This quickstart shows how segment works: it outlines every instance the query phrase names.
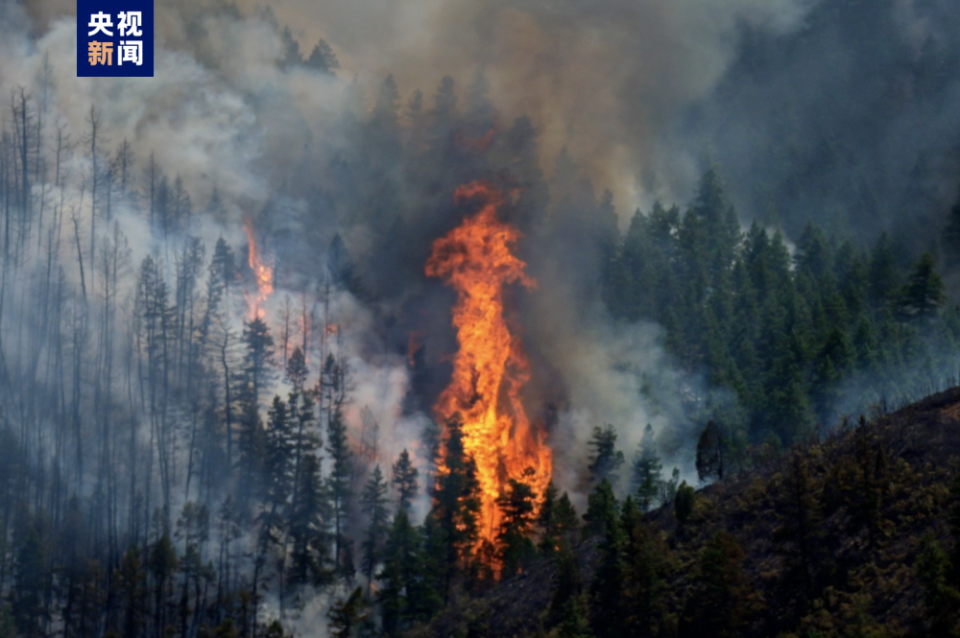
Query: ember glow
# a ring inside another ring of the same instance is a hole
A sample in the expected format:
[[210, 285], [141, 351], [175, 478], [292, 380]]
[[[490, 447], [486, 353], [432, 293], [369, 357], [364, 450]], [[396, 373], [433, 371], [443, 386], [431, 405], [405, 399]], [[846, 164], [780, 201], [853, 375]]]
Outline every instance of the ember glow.
[[252, 223], [248, 218], [244, 225], [248, 240], [248, 263], [254, 273], [258, 289], [256, 296], [245, 295], [249, 310], [251, 320], [258, 318], [263, 318], [265, 313], [263, 305], [274, 290], [273, 281], [273, 267], [266, 265], [263, 261], [255, 239]]
[[497, 535], [501, 514], [495, 502], [509, 479], [517, 479], [531, 486], [538, 496], [543, 494], [551, 476], [552, 455], [545, 443], [542, 429], [531, 424], [520, 399], [520, 391], [529, 378], [529, 367], [519, 337], [511, 334], [504, 317], [503, 285], [518, 282], [528, 289], [536, 288], [536, 282], [524, 273], [525, 263], [512, 254], [511, 248], [521, 236], [518, 230], [496, 218], [497, 207], [503, 202], [502, 194], [486, 182], [474, 182], [456, 189], [456, 202], [477, 198], [482, 204], [481, 210], [433, 244], [432, 254], [426, 264], [426, 275], [442, 278], [457, 290], [458, 299], [453, 311], [453, 324], [457, 328], [459, 349], [453, 360], [453, 377], [433, 407], [443, 422], [459, 412], [463, 425], [465, 451], [475, 459], [482, 493], [482, 537], [492, 541]]

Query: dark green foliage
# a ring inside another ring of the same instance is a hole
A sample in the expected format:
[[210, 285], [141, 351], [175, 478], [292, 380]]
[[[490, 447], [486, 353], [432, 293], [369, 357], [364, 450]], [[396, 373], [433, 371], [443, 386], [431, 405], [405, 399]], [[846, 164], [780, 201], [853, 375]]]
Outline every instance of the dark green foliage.
[[479, 534], [481, 504], [475, 461], [464, 452], [462, 424], [458, 413], [447, 422], [447, 436], [443, 466], [447, 471], [437, 478], [437, 483], [433, 493], [433, 505], [429, 518], [435, 524], [426, 529], [429, 551], [438, 551], [437, 558], [444, 561], [438, 574], [443, 580], [443, 596], [448, 595], [455, 571], [466, 571], [473, 567], [474, 553]]
[[[622, 613], [626, 564], [624, 553], [625, 539], [621, 518], [616, 511], [617, 503], [615, 498], [605, 490], [597, 494], [601, 497], [592, 501], [591, 506], [603, 502], [600, 508], [595, 508], [595, 513], [604, 519], [603, 538], [599, 546], [600, 556], [595, 577], [591, 585], [591, 624], [598, 638], [613, 638], [624, 635], [625, 619]], [[624, 504], [625, 513], [622, 517], [632, 524], [636, 518], [636, 510], [630, 498]], [[609, 508], [613, 511], [601, 513], [597, 510]], [[605, 481], [601, 486], [608, 485]]]
[[[579, 599], [582, 593], [582, 584], [578, 560], [568, 544], [562, 544], [556, 554], [555, 561], [557, 576], [557, 586], [553, 594], [548, 612], [548, 622], [552, 625], [560, 624], [568, 621], [572, 611], [577, 612], [578, 620], [582, 620], [582, 612]], [[577, 606], [575, 610], [571, 610], [571, 604]]]
[[583, 517], [587, 524], [584, 529], [584, 536], [587, 537], [606, 533], [617, 524], [618, 509], [617, 500], [609, 480], [603, 479], [588, 497], [588, 508]]
[[260, 395], [273, 376], [272, 370], [274, 342], [264, 321], [258, 318], [246, 324], [243, 333], [243, 343], [245, 348], [243, 373], [237, 393], [240, 430], [238, 440], [240, 453], [239, 472], [241, 479], [240, 503], [245, 507], [249, 506], [252, 498], [268, 488], [264, 485], [264, 473], [268, 459], [267, 441], [260, 414]]
[[361, 587], [357, 587], [346, 599], [338, 600], [330, 609], [327, 615], [330, 621], [330, 635], [334, 638], [354, 638], [358, 633], [366, 617], [365, 611], [366, 605]]
[[154, 600], [154, 625], [158, 628], [164, 628], [169, 621], [167, 608], [163, 601], [170, 596], [167, 588], [172, 588], [172, 582], [178, 563], [178, 555], [168, 532], [164, 529], [162, 533], [153, 544], [149, 551], [147, 566], [153, 584]]
[[595, 426], [588, 444], [591, 449], [590, 462], [588, 468], [592, 484], [606, 480], [615, 483], [618, 477], [617, 472], [624, 462], [623, 452], [616, 449], [617, 434], [612, 425], [608, 424], [604, 427]]
[[679, 486], [680, 480], [680, 468], [674, 467], [672, 471], [670, 479], [661, 481], [660, 486], [660, 493], [658, 497], [661, 503], [669, 506], [675, 500]]
[[670, 553], [664, 542], [659, 528], [638, 518], [628, 522], [625, 516], [624, 525], [625, 538], [624, 549], [625, 572], [622, 592], [623, 608], [620, 612], [624, 617], [623, 622], [627, 634], [641, 638], [654, 636], [666, 609], [665, 604], [669, 589], [668, 581]]
[[385, 482], [379, 465], [376, 465], [361, 494], [360, 502], [361, 508], [367, 519], [367, 530], [362, 543], [361, 569], [367, 578], [368, 591], [372, 583], [375, 568], [382, 555], [384, 540], [388, 531], [389, 517], [388, 513], [387, 486]]
[[555, 528], [561, 536], [570, 537], [579, 529], [580, 522], [577, 512], [569, 498], [567, 492], [564, 492], [558, 501], [552, 518]]
[[721, 531], [711, 538], [700, 553], [699, 569], [694, 592], [686, 605], [680, 628], [680, 637], [714, 636], [718, 638], [732, 638], [741, 635], [741, 630], [748, 622], [750, 610], [749, 592], [743, 566], [744, 555], [741, 546], [731, 534]]
[[935, 316], [945, 298], [944, 283], [935, 270], [935, 263], [933, 255], [928, 252], [922, 255], [915, 265], [901, 294], [900, 303], [900, 314], [909, 320], [929, 320]]
[[263, 499], [274, 511], [285, 504], [292, 491], [294, 478], [293, 455], [292, 420], [286, 405], [279, 396], [275, 396], [268, 412], [267, 426], [264, 435], [264, 487]]
[[703, 173], [694, 200], [684, 213], [655, 204], [648, 215], [638, 211], [604, 271], [602, 296], [613, 317], [630, 322], [651, 320], [665, 327], [664, 344], [684, 369], [704, 374], [713, 388], [725, 388], [735, 395], [736, 409], [729, 410], [709, 401], [692, 418], [723, 423], [723, 439], [728, 448], [725, 472], [749, 442], [785, 445], [810, 437], [817, 423], [829, 429], [845, 413], [866, 408], [890, 395], [923, 394], [929, 386], [909, 371], [912, 366], [950, 367], [950, 353], [960, 334], [943, 315], [943, 285], [930, 254], [921, 257], [910, 271], [900, 259], [901, 250], [888, 235], [882, 235], [870, 252], [809, 224], [798, 238], [792, 264], [785, 237], [755, 224], [742, 233], [716, 168]]
[[353, 469], [353, 454], [346, 436], [346, 424], [339, 406], [336, 406], [327, 425], [327, 451], [333, 466], [326, 484], [329, 495], [333, 526], [334, 544], [334, 570], [339, 574], [349, 569], [349, 563], [347, 559], [348, 541], [344, 535], [348, 522], [350, 500], [352, 496], [351, 480]]
[[661, 475], [662, 465], [657, 454], [655, 444], [652, 426], [647, 424], [633, 468], [633, 482], [637, 496], [637, 501], [640, 508], [644, 512], [648, 511], [659, 498], [662, 492], [662, 479]]
[[407, 449], [404, 449], [392, 467], [392, 482], [397, 492], [398, 504], [401, 509], [409, 510], [413, 500], [416, 498], [419, 490], [418, 480], [419, 476], [419, 471], [413, 464]]
[[696, 452], [696, 464], [699, 480], [703, 482], [712, 478], [723, 479], [725, 470], [725, 460], [727, 447], [722, 429], [713, 421], [709, 421], [699, 437]]
[[509, 576], [518, 572], [525, 562], [531, 559], [535, 554], [535, 549], [530, 537], [533, 527], [536, 496], [529, 485], [515, 479], [510, 479], [507, 488], [496, 501], [502, 513], [502, 519], [497, 539], [500, 546], [499, 557], [502, 562], [502, 576]]
[[321, 483], [319, 459], [311, 453], [303, 458], [296, 497], [291, 506], [291, 514], [287, 522], [291, 543], [290, 565], [288, 579], [293, 584], [321, 583], [328, 579], [328, 564], [331, 558], [330, 541], [330, 512], [331, 508], [327, 493]]
[[556, 489], [552, 482], [548, 486], [543, 498], [537, 520], [537, 525], [541, 532], [541, 538], [538, 547], [544, 555], [551, 555], [561, 547], [563, 543], [568, 543], [574, 540], [580, 524], [579, 516], [572, 504], [566, 491], [558, 498]]
[[783, 523], [777, 538], [780, 548], [786, 556], [785, 587], [792, 591], [796, 604], [796, 613], [798, 618], [807, 613], [812, 595], [815, 589], [815, 575], [818, 570], [822, 572], [828, 559], [823, 547], [824, 539], [820, 501], [806, 456], [795, 452], [789, 459], [789, 468], [784, 482], [785, 494]]
[[581, 599], [575, 598], [571, 598], [563, 605], [562, 614], [562, 620], [559, 626], [558, 633], [558, 638], [593, 638], [594, 634], [592, 631], [586, 615], [583, 610], [585, 604]]
[[135, 638], [140, 635], [145, 621], [146, 608], [145, 599], [147, 594], [146, 587], [147, 574], [137, 548], [132, 548], [123, 555], [118, 573], [123, 602], [122, 638]]
[[917, 559], [916, 570], [917, 576], [924, 590], [924, 604], [927, 635], [933, 638], [945, 638], [956, 635], [957, 619], [957, 606], [960, 601], [960, 592], [947, 581], [951, 565], [951, 561], [930, 530], [922, 540], [921, 548]]
[[378, 597], [381, 607], [384, 632], [388, 635], [393, 635], [399, 630], [406, 628], [411, 621], [420, 617], [424, 610], [432, 608], [435, 604], [427, 599], [437, 597], [436, 593], [425, 591], [426, 582], [422, 575], [425, 568], [421, 546], [423, 539], [417, 528], [411, 525], [406, 510], [400, 509], [394, 518], [386, 543], [383, 558], [383, 569], [377, 577], [383, 582]]
[[696, 491], [684, 481], [680, 485], [677, 490], [674, 502], [674, 513], [677, 520], [680, 525], [684, 525], [689, 519], [693, 511], [696, 500]]

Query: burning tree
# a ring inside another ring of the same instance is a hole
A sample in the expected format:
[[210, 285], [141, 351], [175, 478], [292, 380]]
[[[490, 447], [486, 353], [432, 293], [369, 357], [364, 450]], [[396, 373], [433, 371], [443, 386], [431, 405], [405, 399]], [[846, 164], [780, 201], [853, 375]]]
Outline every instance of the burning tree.
[[[528, 289], [536, 288], [536, 282], [524, 273], [525, 263], [510, 251], [520, 237], [519, 231], [495, 217], [503, 195], [486, 182], [478, 181], [459, 187], [455, 193], [455, 202], [477, 199], [482, 203], [481, 210], [442, 238], [434, 242], [432, 254], [426, 265], [426, 275], [442, 278], [457, 290], [458, 299], [453, 311], [453, 324], [457, 328], [459, 349], [453, 360], [453, 375], [449, 385], [440, 396], [434, 407], [441, 422], [449, 422], [458, 412], [462, 419], [465, 451], [476, 463], [482, 502], [480, 535], [493, 542], [503, 515], [496, 501], [511, 479], [525, 482], [538, 495], [543, 494], [551, 477], [552, 455], [544, 440], [544, 433], [529, 421], [519, 394], [529, 377], [529, 367], [519, 337], [511, 334], [504, 317], [503, 286], [518, 282]], [[449, 468], [440, 468], [441, 474]]]

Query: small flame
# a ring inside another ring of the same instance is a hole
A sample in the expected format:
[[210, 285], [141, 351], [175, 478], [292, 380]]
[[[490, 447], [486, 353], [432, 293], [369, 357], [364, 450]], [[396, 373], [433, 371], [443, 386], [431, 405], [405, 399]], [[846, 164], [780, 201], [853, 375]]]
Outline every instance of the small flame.
[[246, 293], [244, 293], [250, 312], [251, 320], [265, 317], [263, 305], [274, 291], [273, 280], [273, 267], [265, 264], [262, 259], [256, 243], [252, 221], [248, 218], [243, 225], [248, 239], [248, 263], [254, 274], [258, 289], [256, 297], [252, 297]]
[[456, 134], [455, 138], [455, 142], [462, 147], [469, 148], [481, 153], [485, 153], [488, 149], [496, 134], [498, 129], [497, 121], [494, 121], [493, 126], [489, 129], [479, 138], [470, 138], [461, 131]]
[[426, 275], [442, 278], [457, 290], [458, 300], [453, 311], [453, 324], [457, 328], [459, 349], [453, 360], [453, 377], [433, 408], [444, 422], [458, 412], [463, 420], [464, 448], [475, 459], [482, 495], [482, 538], [494, 542], [502, 516], [496, 501], [510, 478], [529, 484], [537, 495], [543, 494], [549, 482], [552, 469], [552, 455], [541, 429], [531, 424], [520, 399], [520, 391], [529, 378], [529, 366], [519, 337], [511, 334], [503, 315], [503, 285], [518, 282], [528, 289], [536, 288], [536, 282], [524, 273], [525, 263], [510, 252], [521, 235], [516, 229], [496, 218], [496, 210], [503, 202], [503, 194], [486, 182], [480, 181], [456, 188], [455, 201], [477, 198], [483, 203], [480, 211], [433, 244], [432, 254], [426, 264]]

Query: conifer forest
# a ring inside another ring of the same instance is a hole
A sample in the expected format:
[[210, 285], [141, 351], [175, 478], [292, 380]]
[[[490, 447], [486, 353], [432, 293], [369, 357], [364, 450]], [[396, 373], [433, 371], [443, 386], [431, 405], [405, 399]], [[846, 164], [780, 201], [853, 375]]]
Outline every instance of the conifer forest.
[[157, 0], [153, 78], [77, 77], [77, 3], [66, 0], [0, 0], [0, 638], [944, 638], [960, 635], [960, 5], [952, 0], [511, 0], [506, 2]]

